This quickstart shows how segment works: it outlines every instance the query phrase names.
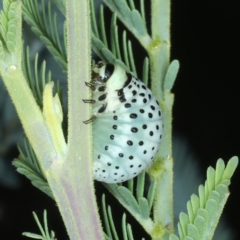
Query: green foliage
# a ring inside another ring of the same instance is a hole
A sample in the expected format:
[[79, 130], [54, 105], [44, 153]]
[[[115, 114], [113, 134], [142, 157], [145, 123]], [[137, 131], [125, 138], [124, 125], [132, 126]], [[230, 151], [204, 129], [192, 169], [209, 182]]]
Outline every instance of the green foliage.
[[67, 63], [65, 49], [65, 44], [63, 49], [58, 32], [58, 17], [56, 13], [53, 14], [51, 4], [49, 1], [47, 8], [44, 0], [42, 0], [40, 5], [37, 0], [23, 0], [23, 16], [25, 20], [31, 27], [34, 33], [41, 39], [44, 44], [48, 49], [56, 61], [60, 65], [64, 72], [67, 72]]
[[[131, 214], [143, 227], [150, 236], [154, 228], [154, 223], [150, 216], [153, 204], [154, 195], [156, 188], [156, 182], [154, 181], [151, 182], [146, 195], [144, 195], [144, 189], [146, 185], [145, 180], [145, 172], [143, 172], [137, 176], [136, 186], [134, 186], [134, 180], [132, 179], [128, 181], [128, 188], [120, 184], [108, 184], [102, 183]], [[136, 187], [136, 195], [132, 192]]]
[[56, 240], [54, 231], [49, 231], [48, 227], [47, 216], [47, 212], [48, 211], [44, 210], [43, 217], [44, 226], [42, 226], [35, 212], [33, 212], [33, 215], [36, 222], [41, 233], [41, 235], [27, 232], [25, 232], [21, 235], [34, 239], [49, 240]]
[[[46, 72], [46, 61], [41, 62], [40, 71], [39, 68], [39, 64], [38, 57], [39, 59], [38, 52], [35, 56], [33, 66], [31, 66], [31, 64], [29, 54], [29, 47], [27, 47], [25, 52], [23, 55], [24, 59], [23, 60], [23, 66], [24, 74], [28, 82], [30, 88], [37, 102], [41, 109], [43, 108], [43, 91], [45, 87], [45, 85], [51, 81], [51, 71]], [[60, 85], [59, 81], [57, 81], [56, 89], [56, 93], [60, 96], [60, 100], [62, 100], [62, 89]], [[33, 68], [33, 72], [32, 74], [32, 70]], [[55, 96], [55, 91], [54, 94]]]
[[[117, 240], [121, 239], [126, 240], [134, 240], [131, 225], [126, 223], [126, 214], [124, 213], [122, 217], [122, 234], [123, 238], [120, 238], [117, 232], [114, 222], [112, 214], [112, 211], [110, 206], [106, 206], [106, 203], [105, 196], [103, 193], [102, 198], [102, 204], [103, 218], [104, 224], [106, 231], [105, 236], [105, 240]], [[144, 238], [141, 239], [144, 240]]]
[[13, 164], [16, 168], [18, 172], [24, 175], [31, 181], [33, 185], [39, 189], [52, 198], [54, 198], [52, 194], [51, 190], [48, 184], [45, 176], [40, 167], [36, 156], [28, 140], [24, 138], [24, 150], [19, 147], [18, 147], [20, 154], [19, 158], [15, 159], [14, 158]]
[[[14, 0], [4, 0], [3, 3], [3, 11], [0, 12], [0, 55], [1, 63], [0, 67], [5, 68], [10, 61], [13, 64], [19, 65], [19, 61], [21, 57], [22, 42], [21, 37], [21, 16], [20, 12], [21, 7], [21, 3]], [[10, 54], [8, 53], [12, 53], [12, 55]]]
[[[146, 27], [145, 19], [144, 8], [143, 9], [144, 4], [141, 4], [142, 8], [142, 12], [141, 13], [136, 9], [134, 5], [134, 1], [130, 1], [130, 2], [129, 6], [125, 0], [104, 0], [104, 3], [110, 8], [112, 12], [116, 13], [118, 17], [121, 21], [128, 29], [131, 33], [133, 33], [136, 38], [142, 43], [144, 43], [148, 35]], [[145, 46], [145, 44], [142, 45]]]
[[215, 171], [212, 167], [208, 167], [207, 174], [207, 179], [204, 186], [200, 185], [198, 190], [199, 196], [192, 195], [190, 200], [187, 205], [188, 214], [182, 213], [180, 215], [180, 220], [178, 224], [178, 230], [180, 238], [172, 234], [170, 237], [171, 240], [183, 239], [194, 239], [198, 240], [207, 239], [212, 239], [215, 229], [225, 204], [229, 195], [228, 187], [230, 184], [230, 180], [238, 164], [238, 158], [233, 156], [229, 161], [226, 167], [222, 159], [217, 160], [216, 169]]
[[172, 61], [167, 71], [166, 76], [164, 81], [164, 85], [163, 87], [165, 91], [166, 92], [170, 92], [176, 79], [179, 68], [179, 62], [177, 60], [173, 60], [175, 61]]

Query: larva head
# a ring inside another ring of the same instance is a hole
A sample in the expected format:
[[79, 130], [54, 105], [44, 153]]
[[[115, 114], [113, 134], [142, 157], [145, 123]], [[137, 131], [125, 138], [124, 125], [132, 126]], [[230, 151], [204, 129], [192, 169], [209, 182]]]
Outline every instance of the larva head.
[[115, 91], [120, 89], [123, 88], [124, 85], [127, 79], [127, 77], [126, 72], [124, 68], [117, 64], [113, 64], [109, 63], [106, 64], [102, 62], [99, 62], [93, 67], [92, 72], [92, 82], [97, 85], [107, 84], [106, 85], [108, 91]]

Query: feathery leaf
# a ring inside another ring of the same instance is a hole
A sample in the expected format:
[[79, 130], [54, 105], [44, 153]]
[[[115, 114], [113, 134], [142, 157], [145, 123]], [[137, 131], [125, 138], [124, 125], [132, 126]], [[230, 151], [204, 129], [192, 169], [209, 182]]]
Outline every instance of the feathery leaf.
[[[23, 0], [23, 16], [25, 20], [31, 27], [33, 31], [42, 41], [58, 64], [60, 65], [64, 72], [67, 72], [67, 62], [65, 50], [63, 50], [59, 34], [58, 18], [56, 13], [53, 14], [50, 1], [46, 8], [44, 0], [41, 1], [41, 9], [38, 5], [38, 2], [35, 0]], [[42, 9], [42, 12], [39, 10]], [[47, 7], [47, 13], [46, 9]]]

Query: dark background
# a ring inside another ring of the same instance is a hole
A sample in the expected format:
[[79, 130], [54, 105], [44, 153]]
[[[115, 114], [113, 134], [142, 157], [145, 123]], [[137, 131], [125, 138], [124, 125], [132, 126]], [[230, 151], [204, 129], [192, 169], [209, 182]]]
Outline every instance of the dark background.
[[[196, 161], [199, 172], [204, 176], [208, 166], [214, 166], [218, 158], [223, 158], [225, 162], [233, 156], [240, 156], [240, 143], [239, 139], [240, 133], [240, 108], [239, 47], [240, 39], [239, 35], [240, 9], [238, 0], [213, 0], [199, 1], [185, 0], [172, 0], [171, 58], [180, 60], [180, 71], [173, 90], [175, 97], [173, 112], [173, 132], [183, 143], [187, 142], [189, 148], [195, 157], [192, 161]], [[0, 229], [1, 239], [27, 239], [20, 236], [23, 231], [39, 232], [30, 212], [35, 211], [41, 216], [43, 209], [48, 209], [50, 228], [56, 230], [58, 239], [67, 239], [66, 234], [54, 202], [35, 188], [22, 176], [15, 176], [15, 185], [0, 184]], [[238, 167], [232, 179], [230, 190], [231, 194], [224, 211], [223, 217], [227, 223], [227, 228], [233, 231], [235, 236], [230, 239], [240, 239], [239, 222], [240, 211], [238, 205], [240, 201], [239, 188], [239, 179], [240, 171]], [[4, 154], [4, 158], [10, 167], [12, 158], [19, 156], [14, 142]], [[101, 193], [101, 185], [97, 183], [97, 192]], [[115, 201], [109, 196], [111, 204]], [[48, 53], [42, 52], [42, 58]]]

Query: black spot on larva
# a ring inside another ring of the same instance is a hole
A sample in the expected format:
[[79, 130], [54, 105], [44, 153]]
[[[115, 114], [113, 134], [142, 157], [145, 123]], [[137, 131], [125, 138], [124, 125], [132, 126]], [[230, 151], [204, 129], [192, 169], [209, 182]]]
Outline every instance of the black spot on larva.
[[159, 110], [158, 115], [161, 116], [161, 111], [160, 112]]
[[147, 129], [147, 125], [145, 124], [143, 124], [142, 127], [143, 129]]
[[118, 92], [118, 96], [120, 96], [124, 95], [123, 90], [123, 88], [117, 91]]
[[151, 159], [155, 158], [153, 157], [152, 155]]
[[152, 110], [155, 110], [155, 107], [152, 105], [150, 106]]
[[117, 173], [114, 173], [114, 175], [117, 175]]
[[114, 139], [114, 135], [110, 135], [110, 139], [113, 140]]
[[133, 156], [129, 156], [129, 158], [131, 161], [134, 157]]
[[145, 90], [146, 90], [146, 86], [144, 85], [140, 86]]
[[100, 61], [96, 64], [97, 69], [98, 68], [100, 68], [104, 66], [104, 62]]
[[143, 93], [138, 94], [143, 97], [146, 95]]
[[124, 175], [121, 175], [121, 177], [124, 177]]
[[123, 158], [122, 157], [124, 156], [123, 153], [119, 153], [119, 157]]
[[119, 166], [117, 166], [114, 168], [119, 169]]
[[136, 85], [136, 81], [134, 81], [134, 85]]
[[143, 100], [144, 105], [146, 102], [147, 104], [147, 99], [145, 97]]
[[140, 168], [142, 166], [141, 163], [138, 167]]
[[143, 154], [146, 154], [148, 152], [145, 150], [144, 149]]
[[141, 146], [145, 143], [143, 141], [139, 141], [139, 145]]
[[141, 112], [139, 113], [143, 113], [146, 112], [142, 109], [138, 110]]
[[159, 105], [159, 102], [156, 100], [157, 105]]
[[104, 86], [102, 86], [98, 88], [98, 91], [101, 92], [105, 91], [106, 87]]
[[97, 170], [94, 171], [97, 172]]
[[135, 133], [139, 131], [138, 130], [136, 127], [132, 127], [131, 130], [134, 134]]
[[115, 120], [119, 119], [118, 118], [116, 115], [112, 118]]
[[138, 174], [136, 173], [135, 171], [134, 175]]
[[125, 102], [126, 100], [125, 95], [123, 95], [119, 98], [120, 102]]
[[100, 159], [101, 155], [98, 155], [98, 159]]
[[107, 165], [110, 166], [111, 166], [111, 163], [108, 162]]
[[114, 179], [114, 181], [117, 181], [117, 179]]
[[135, 90], [132, 91], [133, 96], [135, 96], [137, 93], [137, 91]]
[[132, 103], [134, 103], [138, 101], [136, 99], [132, 99]]
[[153, 116], [153, 114], [152, 113], [148, 113], [149, 118], [152, 118]]
[[128, 88], [131, 89], [132, 87], [132, 85], [129, 85]]
[[149, 100], [151, 99], [152, 95], [150, 94], [148, 94]]
[[140, 86], [138, 83], [137, 85], [138, 89]]
[[126, 107], [124, 108], [130, 108], [131, 106], [131, 104], [130, 103], [126, 103], [124, 106]]
[[159, 130], [159, 125], [156, 125], [156, 129]]
[[105, 146], [105, 150], [108, 150], [108, 146]]
[[153, 131], [150, 131], [149, 134], [151, 136], [153, 136], [154, 132], [153, 134]]
[[154, 147], [151, 149], [154, 150], [156, 148]]
[[115, 129], [117, 129], [117, 125], [113, 125], [113, 127], [112, 125], [113, 129], [117, 130]]
[[113, 64], [107, 63], [109, 64], [106, 64], [105, 72], [103, 80], [104, 82], [108, 82], [106, 81], [110, 78], [114, 71], [114, 67], [115, 68]]
[[104, 170], [102, 170], [102, 172], [107, 172]]
[[114, 109], [113, 113], [115, 114], [116, 112]]
[[136, 119], [137, 118], [137, 114], [133, 113], [132, 112], [129, 116], [131, 117], [129, 118]]
[[130, 168], [133, 168], [133, 165], [130, 165]]
[[162, 137], [162, 135], [160, 135], [160, 140]]
[[133, 142], [130, 140], [128, 140], [127, 143], [130, 147], [131, 146], [133, 145]]
[[102, 94], [104, 95], [99, 96], [98, 100], [101, 101], [106, 99], [107, 95], [106, 94]]
[[103, 104], [102, 106], [98, 111], [98, 113], [100, 113], [104, 112], [107, 106], [107, 104]]

